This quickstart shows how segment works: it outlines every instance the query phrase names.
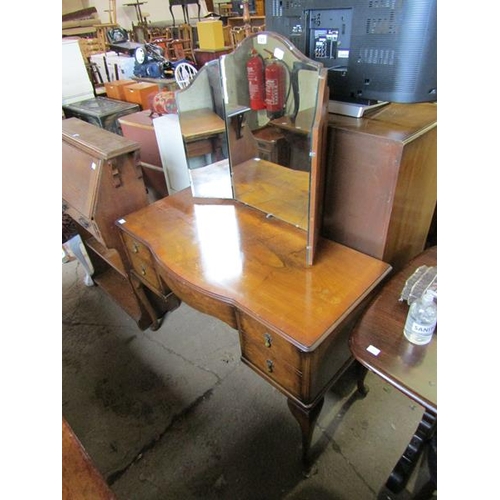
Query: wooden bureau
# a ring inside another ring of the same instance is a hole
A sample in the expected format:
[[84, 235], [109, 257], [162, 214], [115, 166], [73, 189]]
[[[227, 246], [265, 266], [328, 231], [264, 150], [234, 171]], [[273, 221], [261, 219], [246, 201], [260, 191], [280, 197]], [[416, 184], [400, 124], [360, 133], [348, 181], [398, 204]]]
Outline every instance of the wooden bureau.
[[159, 301], [156, 296], [144, 297], [144, 291], [129, 279], [127, 257], [115, 221], [124, 214], [140, 209], [148, 205], [146, 190], [141, 171], [139, 144], [76, 118], [70, 118], [62, 121], [62, 191], [63, 209], [79, 226], [79, 231], [91, 259], [95, 272], [92, 278], [98, 285], [111, 295], [137, 323], [141, 329], [158, 327], [158, 319], [167, 311], [177, 306], [179, 301], [164, 289], [165, 300]]

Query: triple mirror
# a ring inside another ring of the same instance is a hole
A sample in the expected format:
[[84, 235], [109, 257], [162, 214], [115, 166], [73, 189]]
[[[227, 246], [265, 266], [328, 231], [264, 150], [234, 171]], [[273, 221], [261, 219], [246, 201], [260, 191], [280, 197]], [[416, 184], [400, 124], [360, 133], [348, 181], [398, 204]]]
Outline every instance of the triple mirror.
[[188, 87], [176, 93], [179, 118], [187, 159], [193, 197], [234, 199], [265, 212], [268, 218], [276, 218], [303, 230], [307, 264], [312, 264], [319, 226], [319, 191], [327, 102], [326, 71], [320, 63], [308, 59], [285, 38], [275, 33], [259, 32], [246, 37], [233, 52], [205, 64]]

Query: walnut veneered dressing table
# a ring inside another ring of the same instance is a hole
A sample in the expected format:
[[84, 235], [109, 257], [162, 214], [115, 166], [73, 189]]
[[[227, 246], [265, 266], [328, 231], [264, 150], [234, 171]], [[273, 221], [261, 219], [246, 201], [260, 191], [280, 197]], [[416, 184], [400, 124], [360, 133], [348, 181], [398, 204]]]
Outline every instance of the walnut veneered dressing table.
[[[326, 80], [323, 68], [318, 64], [300, 79], [303, 110], [308, 110], [313, 104], [305, 138], [311, 153], [304, 169], [298, 170], [254, 157], [257, 149], [251, 130], [262, 127], [267, 116], [249, 108], [247, 85], [238, 84], [238, 78], [247, 79], [242, 71], [252, 49], [270, 51], [291, 67], [294, 61], [306, 59], [285, 38], [264, 32], [246, 38], [233, 53], [208, 63], [201, 69], [190, 86], [177, 93], [179, 115], [208, 107], [225, 119], [227, 135], [224, 139], [225, 158], [214, 163], [191, 168], [191, 187], [124, 216], [117, 221], [129, 258], [131, 274], [156, 293], [168, 290], [197, 310], [220, 319], [239, 331], [242, 361], [285, 395], [291, 412], [298, 422], [302, 431], [303, 459], [308, 466], [308, 453], [315, 423], [322, 406], [325, 393], [353, 361], [347, 342], [352, 325], [378, 285], [391, 270], [390, 265], [347, 247], [319, 237], [317, 229], [322, 157], [322, 142], [326, 124]], [[215, 186], [224, 185], [224, 196], [219, 196], [194, 184], [207, 178]], [[282, 114], [288, 117], [295, 104], [291, 96]], [[229, 109], [244, 109], [245, 113], [236, 120]], [[230, 88], [229, 77], [234, 78], [239, 91]], [[219, 69], [227, 78], [219, 78]], [[229, 87], [220, 89], [221, 81]]]
[[349, 328], [370, 294], [390, 270], [390, 266], [378, 260], [328, 240], [321, 239], [314, 266], [306, 266], [305, 231], [277, 219], [266, 217], [265, 213], [233, 200], [223, 200], [197, 203], [187, 188], [126, 216], [119, 222], [126, 248], [132, 257], [133, 272], [153, 289], [169, 288], [179, 298], [196, 309], [220, 319], [239, 331], [243, 361], [282, 392], [288, 399], [290, 409], [299, 422], [303, 436], [303, 453], [306, 460], [314, 425], [322, 405], [324, 394], [349, 365], [352, 360], [348, 346]]

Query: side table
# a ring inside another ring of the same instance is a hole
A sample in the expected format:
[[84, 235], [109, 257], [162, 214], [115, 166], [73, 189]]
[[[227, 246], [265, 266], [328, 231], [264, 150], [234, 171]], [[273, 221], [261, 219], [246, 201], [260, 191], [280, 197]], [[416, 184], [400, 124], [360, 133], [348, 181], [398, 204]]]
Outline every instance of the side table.
[[358, 382], [359, 391], [366, 394], [364, 380], [367, 370], [372, 371], [425, 409], [424, 415], [403, 455], [396, 465], [386, 483], [386, 487], [396, 494], [404, 488], [425, 446], [435, 434], [437, 425], [437, 332], [428, 345], [414, 345], [404, 337], [403, 330], [408, 310], [408, 303], [398, 300], [407, 279], [422, 265], [437, 266], [437, 245], [426, 250], [413, 259], [387, 282], [371, 303], [353, 330], [350, 337], [350, 348], [355, 358], [362, 366], [361, 376]]

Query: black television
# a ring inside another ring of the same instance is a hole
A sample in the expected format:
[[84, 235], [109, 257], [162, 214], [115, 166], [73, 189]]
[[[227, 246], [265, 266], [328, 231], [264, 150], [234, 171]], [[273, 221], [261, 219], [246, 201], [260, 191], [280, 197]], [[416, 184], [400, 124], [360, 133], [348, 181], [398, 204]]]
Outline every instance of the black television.
[[294, 45], [310, 58], [323, 63], [328, 70], [328, 83], [330, 91], [329, 112], [360, 117], [366, 110], [391, 102], [408, 103], [437, 101], [437, 0], [266, 0], [266, 30], [277, 32], [289, 38]]

